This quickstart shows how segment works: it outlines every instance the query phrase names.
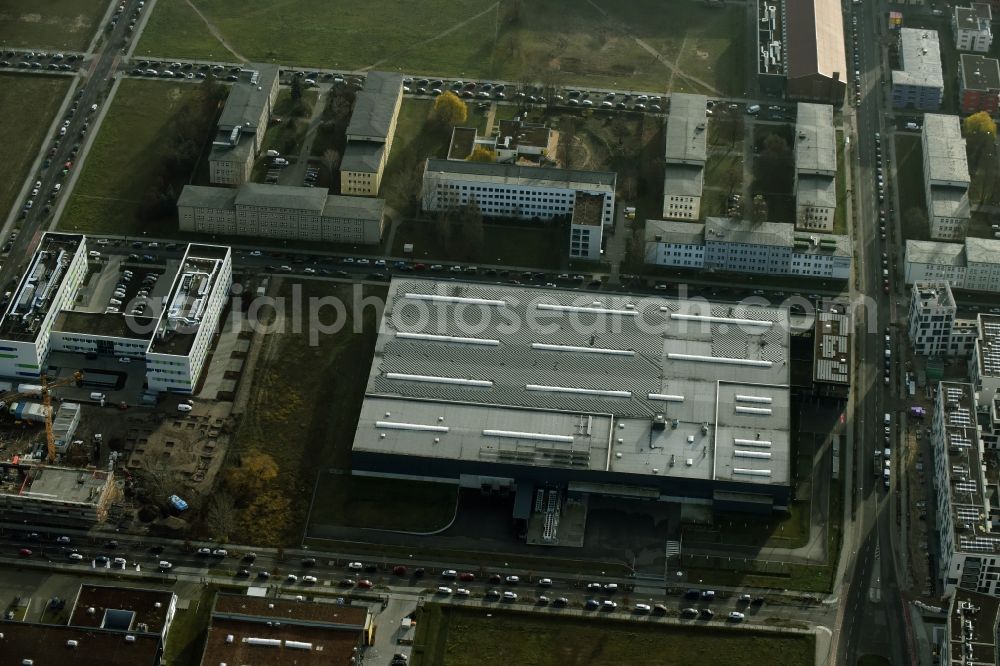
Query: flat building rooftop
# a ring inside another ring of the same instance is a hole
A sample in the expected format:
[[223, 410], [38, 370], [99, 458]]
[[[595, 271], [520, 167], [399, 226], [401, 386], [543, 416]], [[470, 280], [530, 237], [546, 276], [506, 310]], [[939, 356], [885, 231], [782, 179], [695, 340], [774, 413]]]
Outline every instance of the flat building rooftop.
[[75, 234], [47, 233], [42, 236], [40, 244], [31, 258], [16, 289], [12, 295], [10, 303], [0, 323], [0, 338], [18, 341], [34, 341], [41, 330], [41, 323], [48, 313], [54, 299], [63, 283], [71, 262], [83, 243], [84, 236]]

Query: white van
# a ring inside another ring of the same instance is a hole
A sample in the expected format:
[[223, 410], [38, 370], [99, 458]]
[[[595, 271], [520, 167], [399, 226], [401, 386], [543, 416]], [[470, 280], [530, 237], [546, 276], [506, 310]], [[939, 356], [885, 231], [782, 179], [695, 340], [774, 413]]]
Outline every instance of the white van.
[[760, 109], [759, 105], [754, 104], [747, 107], [746, 112], [747, 114], [752, 115], [759, 113]]
[[182, 403], [182, 404], [177, 405], [177, 411], [182, 412], [191, 412], [193, 408], [192, 407], [191, 405], [186, 404]]
[[106, 399], [106, 394], [99, 392], [90, 392], [90, 400], [100, 401]]
[[[885, 413], [884, 416], [884, 424], [886, 425], [890, 425], [891, 423], [891, 414], [889, 413]], [[887, 351], [887, 356], [888, 354], [888, 349]]]
[[916, 123], [912, 122], [907, 122], [904, 127], [908, 130], [919, 130], [920, 126]]

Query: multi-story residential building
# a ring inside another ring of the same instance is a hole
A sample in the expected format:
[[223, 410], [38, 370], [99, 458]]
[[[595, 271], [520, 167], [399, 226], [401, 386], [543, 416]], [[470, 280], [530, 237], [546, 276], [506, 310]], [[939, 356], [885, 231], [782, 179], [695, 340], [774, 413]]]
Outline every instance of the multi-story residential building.
[[959, 68], [960, 91], [959, 96], [962, 113], [970, 114], [982, 111], [992, 114], [996, 113], [1000, 107], [1000, 63], [997, 59], [989, 58], [976, 54], [961, 54]]
[[[976, 322], [976, 340], [969, 363], [969, 379], [979, 394], [979, 403], [981, 407], [987, 407], [995, 405], [1000, 391], [1000, 316], [989, 314], [978, 314]], [[997, 433], [997, 428], [993, 428], [995, 441]]]
[[23, 273], [0, 322], [0, 376], [34, 378], [40, 377], [49, 353], [52, 326], [60, 311], [71, 306], [88, 270], [88, 252], [85, 236], [50, 232], [43, 235], [38, 247]]
[[913, 108], [926, 111], [935, 111], [939, 109], [943, 97], [944, 81], [938, 36], [935, 31], [926, 29], [903, 28], [899, 29], [899, 57], [901, 69], [892, 71], [892, 98], [893, 106], [899, 108]]
[[187, 393], [194, 392], [219, 322], [219, 318], [232, 284], [232, 264], [230, 248], [221, 246], [193, 245], [188, 246], [146, 354], [148, 390]]
[[796, 135], [794, 149], [795, 163], [794, 189], [796, 200], [796, 229], [833, 232], [837, 201], [836, 196], [837, 155], [836, 144], [836, 134], [833, 122], [833, 106], [826, 104], [800, 103], [797, 110]]
[[433, 212], [457, 209], [474, 205], [484, 216], [546, 220], [564, 216], [570, 219], [569, 257], [594, 260], [600, 257], [603, 227], [613, 225], [616, 173], [436, 159], [428, 159], [424, 169], [422, 202], [423, 210]]
[[345, 195], [376, 196], [380, 188], [382, 175], [391, 149], [402, 99], [403, 77], [399, 73], [372, 71], [366, 75], [364, 88], [357, 93], [349, 124], [346, 130], [347, 144], [340, 164], [341, 180], [341, 193]]
[[970, 355], [974, 348], [977, 337], [976, 320], [957, 318], [957, 307], [950, 287], [947, 282], [924, 282], [914, 284], [911, 295], [908, 324], [908, 335], [914, 354], [919, 356], [934, 357], [941, 356], [950, 357], [954, 356], [965, 357]]
[[963, 243], [951, 243], [907, 240], [906, 244], [905, 261], [905, 283], [948, 281], [954, 289], [995, 292], [1000, 290], [1000, 240], [966, 237]]
[[957, 116], [933, 114], [925, 114], [922, 132], [924, 184], [931, 238], [935, 240], [960, 240], [965, 237], [971, 215], [968, 193], [968, 189], [971, 181], [968, 168], [965, 140], [962, 136], [960, 122]]
[[263, 64], [254, 64], [240, 72], [238, 81], [233, 84], [218, 124], [216, 134], [209, 157], [210, 182], [217, 184], [236, 185], [249, 181], [255, 159], [259, 153], [277, 95], [279, 79], [279, 71], [277, 65]]
[[992, 40], [991, 25], [992, 15], [990, 5], [983, 3], [974, 3], [969, 7], [955, 7], [952, 17], [952, 26], [955, 45], [958, 50], [985, 53], [989, 50]]
[[646, 264], [703, 270], [841, 279], [848, 279], [851, 268], [851, 254], [848, 239], [840, 235], [795, 233], [793, 225], [780, 223], [756, 223], [728, 218], [709, 217], [704, 224], [654, 220], [646, 220]]
[[665, 154], [663, 208], [663, 218], [674, 220], [700, 220], [700, 209], [704, 180], [704, 169], [707, 158], [707, 97], [703, 95], [676, 93], [670, 96], [670, 103], [665, 132]]
[[[232, 283], [231, 255], [228, 247], [190, 244], [180, 262], [173, 261], [174, 272], [146, 263], [108, 262], [95, 250], [87, 250], [85, 236], [47, 233], [29, 262], [27, 270], [0, 324], [0, 349], [11, 352], [0, 356], [0, 376], [38, 378], [47, 364], [50, 351], [103, 354], [145, 360], [148, 390], [191, 393], [197, 384]], [[125, 300], [147, 307], [141, 314], [113, 307], [104, 311], [105, 300], [95, 306], [93, 294], [84, 299], [81, 288], [85, 281], [95, 291], [110, 295], [114, 279], [120, 278], [119, 270], [146, 268], [146, 275], [168, 275], [169, 287], [138, 298], [138, 286]], [[111, 281], [101, 279], [105, 270], [114, 271]]]
[[946, 627], [941, 636], [938, 661], [941, 666], [990, 666], [1000, 663], [1000, 598], [960, 587], [956, 587], [949, 601], [949, 607], [946, 611]]
[[939, 382], [931, 428], [931, 445], [934, 462], [934, 484], [937, 533], [940, 553], [937, 574], [946, 594], [950, 594], [958, 587], [993, 595], [1000, 595], [1000, 535], [991, 532], [989, 503], [986, 493], [985, 464], [977, 417], [976, 395], [972, 384], [952, 382]]
[[199, 233], [355, 244], [375, 244], [380, 243], [384, 226], [384, 199], [328, 195], [326, 189], [247, 183], [238, 189], [218, 188], [186, 185], [177, 203], [180, 230]]

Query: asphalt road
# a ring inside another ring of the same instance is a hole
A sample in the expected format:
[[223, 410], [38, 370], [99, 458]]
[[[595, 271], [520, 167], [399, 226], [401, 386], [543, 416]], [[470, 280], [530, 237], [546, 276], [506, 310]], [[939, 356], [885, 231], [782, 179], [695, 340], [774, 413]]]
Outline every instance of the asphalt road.
[[[847, 15], [848, 59], [853, 60], [853, 44], [857, 44], [859, 59], [852, 69], [861, 71], [861, 99], [856, 108], [856, 129], [853, 192], [855, 202], [856, 248], [855, 265], [860, 267], [856, 285], [857, 295], [875, 300], [877, 321], [858, 322], [860, 364], [855, 389], [856, 450], [854, 475], [856, 512], [854, 524], [845, 526], [846, 539], [853, 540], [843, 552], [852, 560], [848, 567], [849, 587], [845, 590], [843, 624], [837, 663], [854, 666], [860, 656], [870, 653], [887, 654], [895, 665], [910, 661], [900, 591], [891, 557], [892, 545], [888, 506], [893, 493], [882, 488], [882, 480], [874, 476], [871, 462], [877, 447], [882, 448], [883, 416], [899, 377], [898, 358], [892, 357], [891, 385], [884, 385], [885, 329], [894, 320], [896, 295], [903, 293], [901, 268], [902, 246], [894, 201], [890, 164], [894, 163], [892, 127], [885, 119], [886, 82], [890, 74], [884, 52], [886, 6], [881, 1], [850, 5], [852, 11]], [[881, 150], [886, 183], [885, 201], [880, 203], [876, 170], [879, 163], [879, 146]], [[886, 253], [890, 263], [889, 294], [885, 290], [882, 252]], [[884, 235], [879, 224], [879, 211], [885, 211], [886, 221]], [[854, 17], [857, 21], [857, 41], [851, 38]], [[894, 329], [890, 332], [895, 341], [906, 332]]]
[[[21, 259], [31, 255], [52, 214], [45, 211], [45, 205], [55, 185], [66, 183], [68, 173], [64, 176], [64, 165], [72, 160], [71, 152], [74, 145], [83, 142], [81, 131], [94, 115], [90, 111], [92, 105], [102, 103], [112, 83], [111, 79], [121, 56], [120, 51], [126, 43], [128, 20], [121, 20], [112, 31], [105, 31], [94, 52], [86, 55], [78, 75], [82, 80], [78, 83], [73, 101], [77, 102], [77, 111], [70, 116], [65, 115], [59, 119], [59, 126], [65, 119], [69, 120], [65, 135], [60, 137], [57, 129], [43, 147], [43, 160], [54, 146], [56, 151], [51, 158], [51, 165], [46, 169], [42, 169], [31, 179], [42, 181], [38, 196], [33, 197], [35, 203], [23, 219], [18, 212], [13, 228], [20, 229], [0, 272], [0, 286], [7, 288], [22, 268]], [[128, 16], [136, 9], [138, 0], [126, 0], [123, 15]], [[59, 196], [68, 196], [69, 192], [61, 192]], [[96, 131], [96, 127], [90, 127], [87, 131]], [[5, 234], [9, 234], [12, 229], [4, 229]], [[55, 147], [57, 139], [60, 146]]]

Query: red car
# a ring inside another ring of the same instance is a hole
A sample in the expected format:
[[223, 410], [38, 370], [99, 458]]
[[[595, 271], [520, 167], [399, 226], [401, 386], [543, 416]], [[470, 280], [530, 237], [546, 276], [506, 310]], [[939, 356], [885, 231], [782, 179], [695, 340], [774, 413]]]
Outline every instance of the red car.
[[373, 587], [373, 583], [367, 579], [362, 579], [357, 582], [357, 587], [361, 589], [370, 589]]
[[461, 581], [470, 582], [475, 580], [475, 575], [470, 572], [464, 572], [459, 575], [459, 578]]
[[407, 575], [407, 566], [399, 565], [393, 568], [393, 574], [400, 577], [403, 577]]
[[32, 551], [29, 549], [25, 548], [21, 548], [19, 552], [20, 557], [29, 557], [32, 555]]

